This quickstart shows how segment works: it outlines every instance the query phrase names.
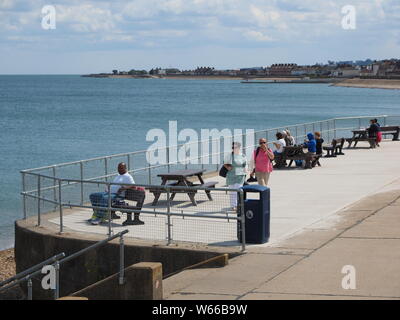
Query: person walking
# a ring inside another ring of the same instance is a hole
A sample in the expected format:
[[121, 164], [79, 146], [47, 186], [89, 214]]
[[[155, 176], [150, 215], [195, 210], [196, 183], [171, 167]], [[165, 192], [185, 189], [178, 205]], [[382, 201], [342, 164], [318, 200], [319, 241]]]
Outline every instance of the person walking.
[[379, 148], [380, 145], [379, 144], [382, 140], [382, 138], [381, 125], [379, 124], [377, 119], [375, 117], [374, 122], [376, 124], [378, 132], [377, 130], [377, 132], [376, 143]]
[[253, 153], [250, 163], [250, 172], [252, 172], [252, 175], [255, 175], [259, 185], [266, 186], [268, 185], [270, 174], [273, 170], [272, 160], [274, 160], [274, 154], [272, 150], [267, 146], [267, 139], [261, 138], [259, 141], [259, 146]]
[[[238, 189], [243, 186], [247, 173], [247, 160], [245, 156], [241, 152], [241, 144], [238, 142], [233, 142], [232, 147], [232, 152], [228, 155], [225, 156], [224, 165], [228, 171], [226, 175], [226, 183], [229, 189]], [[230, 203], [232, 210], [236, 211], [237, 207], [237, 192], [231, 192], [230, 197]]]

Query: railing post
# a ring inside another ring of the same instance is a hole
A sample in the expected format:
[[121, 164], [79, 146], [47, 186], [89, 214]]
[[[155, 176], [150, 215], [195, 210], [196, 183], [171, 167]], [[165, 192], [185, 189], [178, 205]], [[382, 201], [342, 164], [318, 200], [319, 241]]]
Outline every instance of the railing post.
[[387, 115], [385, 115], [384, 118], [384, 126], [386, 126], [387, 120], [386, 122], [387, 118]]
[[330, 132], [329, 119], [327, 122], [327, 127], [328, 137], [329, 142], [330, 140]]
[[[53, 183], [54, 191], [53, 193], [54, 201], [57, 202], [57, 193], [56, 188], [57, 188], [56, 171], [56, 166], [53, 166], [52, 169], [53, 179], [54, 177]], [[54, 211], [58, 210], [57, 209], [57, 205], [54, 205]]]
[[27, 285], [28, 291], [27, 298], [28, 300], [32, 300], [32, 281], [29, 277], [28, 275], [28, 278]]
[[359, 130], [361, 127], [361, 118], [358, 118], [359, 126]]
[[84, 194], [83, 177], [83, 163], [84, 162], [80, 161], [80, 172], [81, 188], [81, 205], [83, 205], [84, 201]]
[[56, 280], [55, 286], [54, 295], [55, 300], [59, 298], [59, 274], [60, 266], [59, 261], [56, 261], [55, 264]]
[[168, 146], [166, 150], [166, 157], [167, 161], [168, 173], [170, 173], [170, 147]]
[[105, 168], [105, 180], [107, 183], [108, 179], [108, 161], [107, 157], [104, 158]]
[[37, 203], [37, 207], [38, 213], [37, 211], [38, 217], [38, 224], [36, 225], [40, 226], [41, 222], [41, 205], [40, 201], [41, 195], [41, 181], [40, 179], [41, 177], [42, 176], [38, 175], [37, 192], [38, 199]]
[[112, 235], [111, 220], [112, 222], [111, 215], [111, 186], [112, 185], [108, 184], [108, 230], [108, 235], [110, 236]]
[[22, 181], [23, 197], [23, 205], [24, 221], [27, 217], [26, 200], [26, 194], [25, 196], [26, 189], [25, 172], [21, 172], [22, 176]]
[[167, 245], [170, 245], [172, 240], [171, 231], [171, 224], [170, 207], [170, 188], [168, 187], [166, 187], [167, 195]]
[[188, 167], [187, 158], [187, 145], [185, 142], [184, 146], [184, 150], [185, 158], [184, 156], [185, 165], [185, 169], [186, 171]]
[[240, 205], [241, 224], [242, 238], [242, 251], [243, 253], [246, 249], [246, 245], [245, 226], [245, 221], [244, 202], [244, 193], [242, 189], [241, 189], [237, 192], [239, 193]]
[[131, 159], [130, 154], [127, 154], [127, 165], [128, 173], [131, 169], [130, 162], [130, 157]]
[[123, 235], [121, 235], [120, 238], [120, 262], [119, 279], [119, 284], [122, 285], [124, 284], [124, 242]]
[[60, 233], [64, 232], [63, 231], [63, 217], [62, 200], [62, 192], [61, 188], [62, 184], [62, 180], [60, 178], [58, 181], [59, 196], [58, 203], [59, 207], [60, 221]]
[[333, 128], [334, 132], [334, 139], [338, 138], [337, 137], [336, 128], [336, 119], [333, 119], [333, 126], [334, 130]]

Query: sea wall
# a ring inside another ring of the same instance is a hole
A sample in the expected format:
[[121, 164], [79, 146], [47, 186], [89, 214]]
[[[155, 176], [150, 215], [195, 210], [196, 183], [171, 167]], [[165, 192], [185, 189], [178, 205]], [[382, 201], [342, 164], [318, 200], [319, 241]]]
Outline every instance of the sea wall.
[[[33, 226], [21, 220], [15, 222], [15, 251], [16, 269], [18, 273], [56, 254], [63, 252], [68, 256], [93, 244], [100, 240], [93, 235], [81, 234], [59, 234], [42, 227]], [[77, 258], [62, 264], [60, 271], [60, 296], [66, 296], [89, 286], [114, 274], [119, 271], [119, 243], [117, 239], [99, 248], [90, 251]], [[172, 246], [165, 246], [148, 243], [148, 245], [140, 244], [135, 244], [134, 240], [125, 239], [125, 267], [141, 262], [157, 262], [162, 263], [163, 277], [193, 265], [217, 256], [221, 255], [221, 251], [217, 249], [213, 250], [189, 249]], [[33, 281], [33, 299], [48, 299], [53, 297], [51, 290], [45, 291], [41, 288], [41, 277]], [[26, 293], [26, 285], [22, 288]]]

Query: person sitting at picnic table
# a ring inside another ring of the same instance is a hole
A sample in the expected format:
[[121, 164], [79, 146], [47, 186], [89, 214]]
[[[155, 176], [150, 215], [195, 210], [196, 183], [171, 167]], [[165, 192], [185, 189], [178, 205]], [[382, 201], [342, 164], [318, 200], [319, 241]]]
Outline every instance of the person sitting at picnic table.
[[267, 147], [267, 141], [264, 137], [259, 140], [259, 146], [253, 153], [250, 163], [250, 169], [251, 175], [255, 175], [257, 180], [258, 184], [263, 186], [267, 186], [270, 174], [273, 170], [272, 162], [271, 162], [274, 158], [274, 154], [272, 150]]
[[[317, 145], [316, 141], [314, 137], [314, 134], [310, 133], [308, 133], [307, 136], [308, 140], [304, 140], [304, 147], [307, 147], [308, 151], [308, 153], [312, 154], [316, 154], [317, 148], [316, 150]], [[306, 161], [304, 160], [302, 160], [302, 166], [305, 167], [306, 163]]]
[[[135, 184], [133, 177], [128, 173], [126, 164], [122, 162], [118, 164], [118, 176], [115, 177], [113, 181], [114, 183], [129, 184]], [[90, 194], [90, 199], [92, 206], [103, 207], [108, 207], [109, 203], [109, 193], [107, 189], [105, 192], [99, 192]], [[110, 185], [110, 192], [111, 202], [112, 202], [118, 199], [123, 199], [125, 195], [125, 190], [129, 188], [129, 186], [115, 185]], [[93, 225], [97, 225], [106, 221], [107, 219], [107, 210], [94, 209], [92, 217], [87, 221]]]
[[307, 136], [308, 140], [304, 140], [304, 147], [306, 147], [308, 148], [308, 152], [312, 154], [316, 154], [317, 150], [317, 143], [314, 137], [314, 134], [310, 133], [308, 133]]
[[[241, 152], [241, 144], [238, 142], [232, 142], [232, 152], [225, 156], [224, 163], [225, 167], [228, 171], [226, 175], [226, 183], [229, 189], [237, 189], [243, 186], [247, 173], [247, 160], [245, 156]], [[232, 210], [236, 211], [237, 207], [237, 192], [231, 192], [230, 199], [230, 203]]]
[[272, 143], [275, 146], [276, 150], [274, 151], [274, 155], [278, 155], [282, 153], [284, 149], [285, 146], [286, 148], [286, 142], [282, 133], [280, 132], [279, 131], [276, 135], [277, 141]]
[[283, 131], [284, 135], [284, 139], [285, 139], [286, 146], [294, 146], [296, 143], [295, 138], [293, 137], [288, 129], [287, 129]]

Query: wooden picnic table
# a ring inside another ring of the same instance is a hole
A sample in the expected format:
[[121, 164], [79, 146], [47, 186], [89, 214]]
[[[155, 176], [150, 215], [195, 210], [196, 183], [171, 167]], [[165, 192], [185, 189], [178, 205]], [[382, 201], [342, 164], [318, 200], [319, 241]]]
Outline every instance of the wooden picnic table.
[[[167, 185], [173, 187], [173, 186], [186, 187], [200, 187], [213, 188], [218, 183], [214, 181], [207, 182], [205, 183], [202, 177], [203, 173], [207, 170], [201, 169], [190, 169], [188, 170], [180, 170], [172, 172], [159, 174], [156, 176], [161, 177], [162, 181], [161, 186]], [[196, 206], [195, 193], [197, 193], [197, 190], [189, 190], [175, 189], [171, 188], [171, 195], [170, 200], [172, 201], [177, 193], [187, 193], [193, 205]], [[166, 192], [164, 188], [151, 188], [150, 190], [154, 195], [154, 199], [152, 204], [154, 207], [157, 203], [161, 194]], [[196, 184], [187, 179], [191, 177], [195, 177], [199, 180], [200, 184]], [[212, 198], [209, 190], [205, 190], [206, 193], [209, 200], [212, 200]], [[175, 181], [172, 183], [167, 183], [171, 181]]]
[[370, 144], [370, 148], [374, 148], [376, 144], [376, 138], [369, 137], [368, 133], [368, 129], [355, 129], [357, 130], [352, 130], [353, 135], [352, 138], [349, 138], [345, 140], [348, 142], [348, 147], [349, 149], [354, 142], [353, 148], [354, 147], [355, 148], [358, 142], [363, 141], [368, 141]]

